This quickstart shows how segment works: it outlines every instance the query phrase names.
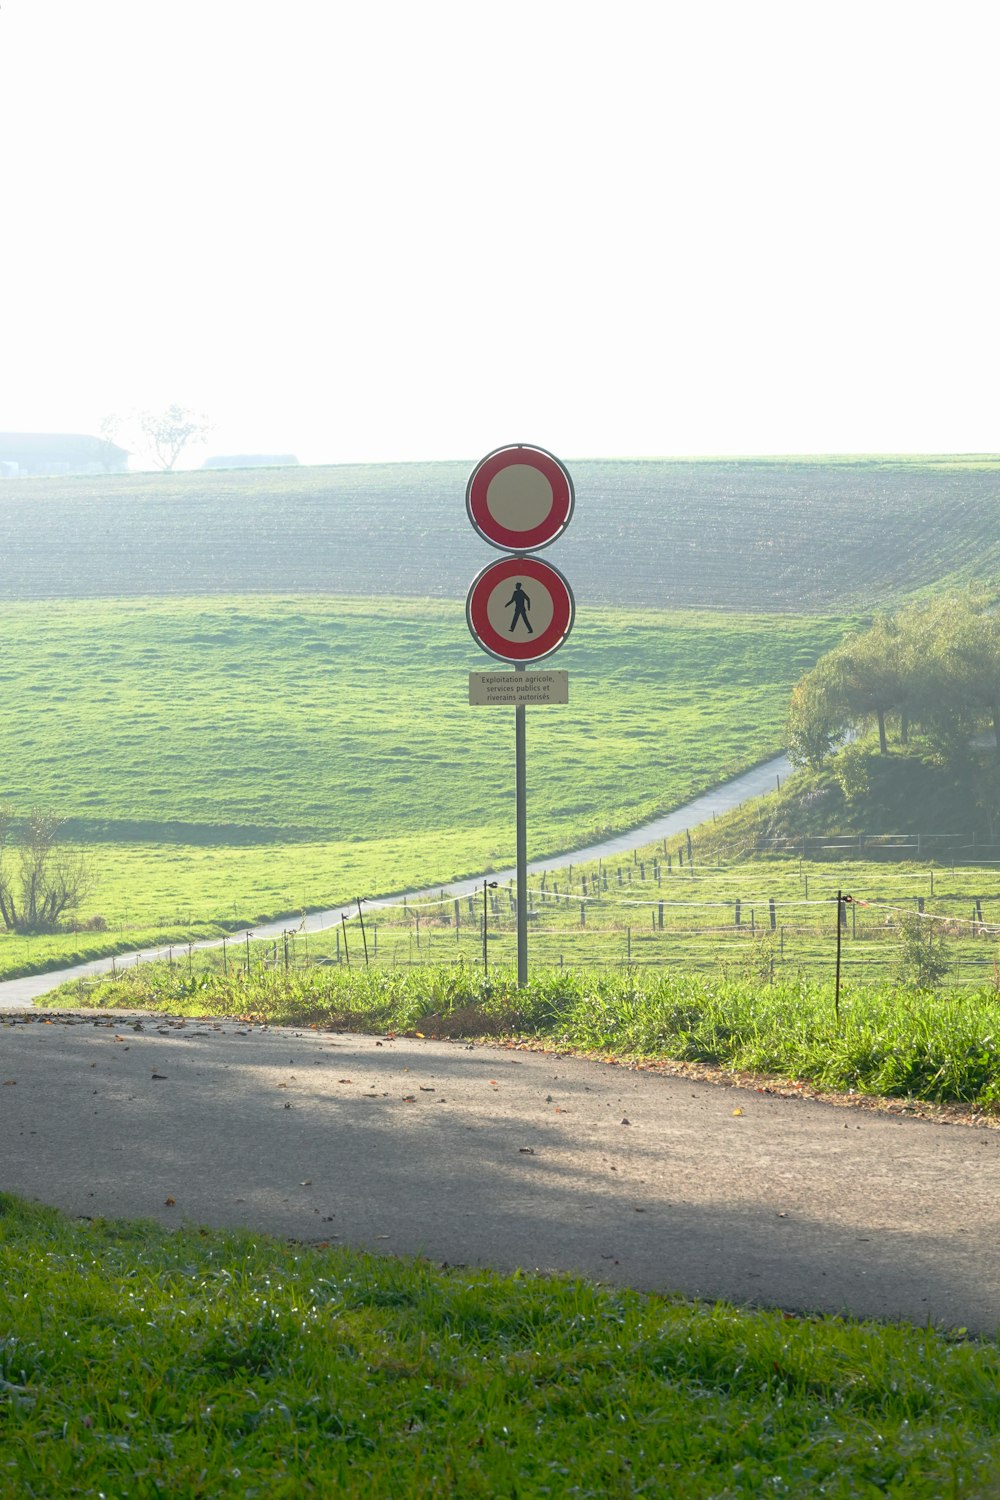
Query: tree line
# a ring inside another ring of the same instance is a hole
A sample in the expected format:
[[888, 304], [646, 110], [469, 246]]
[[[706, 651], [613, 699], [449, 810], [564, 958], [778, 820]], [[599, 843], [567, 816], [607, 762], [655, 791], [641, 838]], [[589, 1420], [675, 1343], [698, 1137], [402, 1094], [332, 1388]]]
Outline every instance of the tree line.
[[1000, 756], [1000, 618], [990, 597], [982, 591], [944, 595], [910, 606], [895, 615], [879, 615], [868, 628], [851, 633], [799, 680], [792, 692], [786, 727], [788, 754], [793, 763], [819, 769], [833, 750], [852, 737], [876, 730], [881, 755], [887, 755], [892, 737], [905, 746], [914, 730], [922, 733], [937, 750], [951, 758], [967, 755], [973, 735], [985, 728], [991, 730]]

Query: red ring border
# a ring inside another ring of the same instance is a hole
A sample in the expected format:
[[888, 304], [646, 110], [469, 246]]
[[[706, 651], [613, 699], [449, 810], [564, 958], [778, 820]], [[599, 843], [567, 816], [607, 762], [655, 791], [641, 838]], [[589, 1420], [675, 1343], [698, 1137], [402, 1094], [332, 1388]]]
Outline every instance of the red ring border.
[[[474, 579], [467, 596], [466, 613], [469, 630], [477, 644], [490, 655], [502, 660], [517, 662], [537, 661], [552, 654], [563, 644], [572, 629], [575, 617], [575, 599], [570, 585], [562, 573], [550, 564], [536, 558], [513, 555], [491, 562]], [[489, 580], [485, 598], [502, 578], [517, 575], [533, 579], [549, 590], [554, 605], [553, 618], [546, 630], [538, 635], [515, 641], [493, 629], [485, 612], [485, 602], [478, 604], [477, 593], [485, 582]], [[474, 619], [477, 608], [483, 617], [479, 622]]]
[[[548, 451], [533, 445], [505, 445], [489, 453], [477, 464], [467, 484], [466, 497], [467, 514], [474, 528], [490, 545], [512, 553], [535, 551], [548, 545], [561, 535], [571, 520], [575, 504], [575, 495], [572, 479], [561, 461]], [[526, 532], [513, 531], [497, 522], [489, 510], [487, 498], [490, 483], [497, 474], [514, 463], [523, 463], [535, 468], [544, 475], [552, 489], [553, 503], [548, 516], [537, 526]]]

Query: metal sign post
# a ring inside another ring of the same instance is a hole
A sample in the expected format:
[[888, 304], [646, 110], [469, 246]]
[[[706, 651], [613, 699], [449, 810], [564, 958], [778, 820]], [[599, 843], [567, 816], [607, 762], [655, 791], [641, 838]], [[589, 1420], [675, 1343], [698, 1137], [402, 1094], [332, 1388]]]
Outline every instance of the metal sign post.
[[557, 539], [571, 521], [575, 500], [572, 480], [563, 465], [548, 451], [517, 444], [491, 451], [476, 467], [467, 485], [466, 510], [473, 526], [486, 542], [511, 554], [483, 568], [470, 587], [465, 611], [472, 638], [491, 656], [514, 664], [514, 673], [470, 673], [470, 703], [497, 706], [514, 705], [515, 714], [516, 923], [518, 988], [528, 984], [527, 932], [528, 924], [526, 779], [526, 703], [568, 703], [567, 673], [528, 673], [527, 663], [545, 658], [564, 644], [576, 616], [572, 590], [561, 572], [529, 554]]
[[[526, 705], [522, 702], [515, 707], [515, 807], [516, 829], [516, 926], [517, 948], [517, 985], [522, 989], [528, 982], [527, 942], [527, 827], [526, 804]], [[524, 672], [524, 665], [520, 663], [516, 670]]]

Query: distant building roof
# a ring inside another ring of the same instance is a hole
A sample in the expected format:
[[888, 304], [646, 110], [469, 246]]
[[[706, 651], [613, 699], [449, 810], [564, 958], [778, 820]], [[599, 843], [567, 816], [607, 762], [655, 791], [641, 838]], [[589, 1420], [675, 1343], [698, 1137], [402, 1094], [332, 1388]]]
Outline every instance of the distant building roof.
[[0, 433], [0, 472], [34, 474], [94, 473], [123, 471], [127, 468], [128, 451], [108, 440], [93, 435], [54, 433]]
[[244, 454], [234, 455], [211, 456], [204, 460], [202, 467], [207, 469], [265, 467], [297, 466], [299, 461], [295, 455], [287, 454]]

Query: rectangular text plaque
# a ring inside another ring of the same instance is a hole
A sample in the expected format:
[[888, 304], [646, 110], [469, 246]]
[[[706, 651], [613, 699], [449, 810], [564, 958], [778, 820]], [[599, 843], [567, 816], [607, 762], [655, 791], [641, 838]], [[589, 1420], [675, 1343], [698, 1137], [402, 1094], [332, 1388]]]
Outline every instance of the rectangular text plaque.
[[568, 704], [568, 670], [548, 670], [516, 671], [500, 670], [485, 672], [470, 672], [469, 677], [469, 701], [472, 706], [503, 706]]

